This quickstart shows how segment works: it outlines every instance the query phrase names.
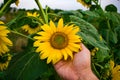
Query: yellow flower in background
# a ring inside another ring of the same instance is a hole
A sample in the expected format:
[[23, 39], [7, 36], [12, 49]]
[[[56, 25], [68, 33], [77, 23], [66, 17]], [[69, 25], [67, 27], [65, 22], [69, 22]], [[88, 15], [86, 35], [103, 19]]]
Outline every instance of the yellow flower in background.
[[29, 34], [33, 34], [37, 32], [42, 28], [38, 25], [34, 26], [36, 25], [31, 26], [27, 24], [23, 26], [22, 25], [22, 29], [29, 33]]
[[120, 65], [116, 65], [116, 67], [114, 61], [110, 60], [110, 65], [112, 76], [112, 80], [120, 80]]
[[73, 25], [65, 25], [64, 27], [63, 23], [63, 19], [60, 19], [58, 23], [58, 24], [57, 28], [56, 25], [52, 22], [54, 21], [50, 21], [50, 25], [45, 24], [41, 27], [43, 30], [43, 31], [36, 33], [40, 36], [36, 36], [33, 38], [37, 41], [34, 42], [34, 47], [39, 47], [36, 50], [36, 52], [40, 52], [40, 59], [46, 59], [47, 57], [47, 63], [53, 62], [51, 63], [55, 64], [56, 63], [63, 58], [65, 60], [66, 60], [70, 57], [72, 60], [73, 58], [73, 52], [79, 52], [77, 51], [81, 50], [81, 45], [80, 47], [81, 40], [80, 36], [76, 35], [76, 34], [79, 30], [78, 26], [73, 27], [75, 26]]
[[16, 0], [15, 3], [17, 7], [19, 3], [19, 0]]
[[[29, 34], [33, 34], [39, 31], [40, 29], [41, 31], [41, 28], [39, 24], [37, 23], [31, 23], [27, 24], [23, 26], [22, 25], [22, 29], [29, 33]], [[27, 12], [27, 16], [30, 17], [38, 17], [40, 15], [36, 13], [38, 12], [34, 12], [33, 14], [29, 12]]]
[[13, 45], [11, 41], [7, 38], [8, 35], [7, 34], [11, 32], [8, 30], [7, 31], [7, 27], [1, 24], [5, 24], [1, 21], [0, 22], [0, 34], [1, 32], [0, 37], [0, 55], [5, 53], [9, 51], [8, 46], [12, 46]]
[[1, 71], [5, 70], [8, 66], [12, 56], [11, 55], [7, 53], [8, 54], [4, 54], [0, 55], [0, 71]]
[[91, 50], [91, 55], [94, 56], [95, 56], [96, 52], [100, 49], [96, 47]]
[[91, 1], [87, 2], [87, 0], [78, 0], [76, 1], [82, 4], [82, 5], [86, 7], [90, 7], [91, 5]]
[[31, 13], [32, 12], [27, 12], [27, 16], [38, 17], [39, 15], [37, 12]]

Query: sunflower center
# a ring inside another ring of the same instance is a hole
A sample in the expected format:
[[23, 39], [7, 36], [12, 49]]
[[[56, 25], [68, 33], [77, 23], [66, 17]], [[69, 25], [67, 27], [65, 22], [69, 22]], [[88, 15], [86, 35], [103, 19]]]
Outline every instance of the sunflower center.
[[8, 56], [3, 56], [5, 55], [1, 56], [0, 54], [0, 63], [4, 63], [8, 60]]
[[50, 43], [53, 48], [57, 49], [61, 49], [65, 48], [68, 44], [68, 36], [65, 34], [61, 32], [57, 32], [53, 34], [50, 39]]

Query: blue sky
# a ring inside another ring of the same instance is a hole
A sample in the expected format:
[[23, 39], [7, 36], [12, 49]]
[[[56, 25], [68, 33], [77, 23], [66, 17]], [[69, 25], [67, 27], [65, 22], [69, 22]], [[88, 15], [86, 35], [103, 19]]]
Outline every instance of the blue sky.
[[[50, 8], [55, 9], [59, 9], [68, 10], [72, 10], [81, 9], [86, 10], [88, 9], [84, 7], [84, 6], [77, 2], [77, 0], [40, 0], [41, 3], [44, 8], [47, 4]], [[34, 8], [38, 9], [38, 8], [34, 0], [20, 0], [20, 3], [18, 7], [13, 4], [11, 6], [18, 8], [35, 9]], [[119, 13], [120, 11], [120, 0], [101, 0], [101, 5], [103, 8], [107, 5], [112, 3], [115, 4], [118, 9]], [[1, 3], [3, 0], [0, 0]]]

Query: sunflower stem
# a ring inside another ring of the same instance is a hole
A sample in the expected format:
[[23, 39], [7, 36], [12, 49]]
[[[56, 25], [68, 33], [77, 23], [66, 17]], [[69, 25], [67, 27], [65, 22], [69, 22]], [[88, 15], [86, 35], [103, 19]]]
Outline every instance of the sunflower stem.
[[48, 24], [48, 18], [43, 9], [39, 1], [40, 0], [35, 0], [35, 1], [39, 8], [41, 15], [44, 20], [45, 23]]
[[16, 31], [11, 30], [12, 33], [25, 37], [33, 41], [34, 41], [34, 39], [30, 37], [23, 34]]
[[92, 0], [98, 7], [98, 8], [102, 10], [103, 13], [103, 10], [100, 5], [99, 3], [98, 5], [98, 1], [94, 0]]
[[8, 0], [3, 6], [0, 10], [0, 17], [1, 17], [4, 11], [11, 2], [13, 0]]

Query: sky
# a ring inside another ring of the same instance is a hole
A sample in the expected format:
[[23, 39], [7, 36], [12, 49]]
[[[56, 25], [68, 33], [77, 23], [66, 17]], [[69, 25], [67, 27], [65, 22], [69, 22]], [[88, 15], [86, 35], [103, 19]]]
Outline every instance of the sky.
[[[77, 0], [38, 0], [40, 1], [43, 8], [47, 5], [48, 6], [53, 9], [57, 9], [68, 10], [72, 10], [81, 9], [86, 10], [88, 9], [84, 7], [84, 6], [77, 2]], [[20, 0], [20, 2], [18, 6], [18, 7], [14, 4], [10, 5], [13, 7], [20, 8], [24, 9], [22, 8], [29, 9], [34, 9], [34, 8], [38, 9], [38, 8], [34, 0]], [[101, 0], [101, 5], [103, 8], [104, 9], [106, 5], [111, 4], [111, 3], [115, 5], [116, 5], [117, 9], [118, 7], [118, 12], [120, 12], [120, 0]], [[4, 0], [0, 0], [0, 4], [2, 1]]]

